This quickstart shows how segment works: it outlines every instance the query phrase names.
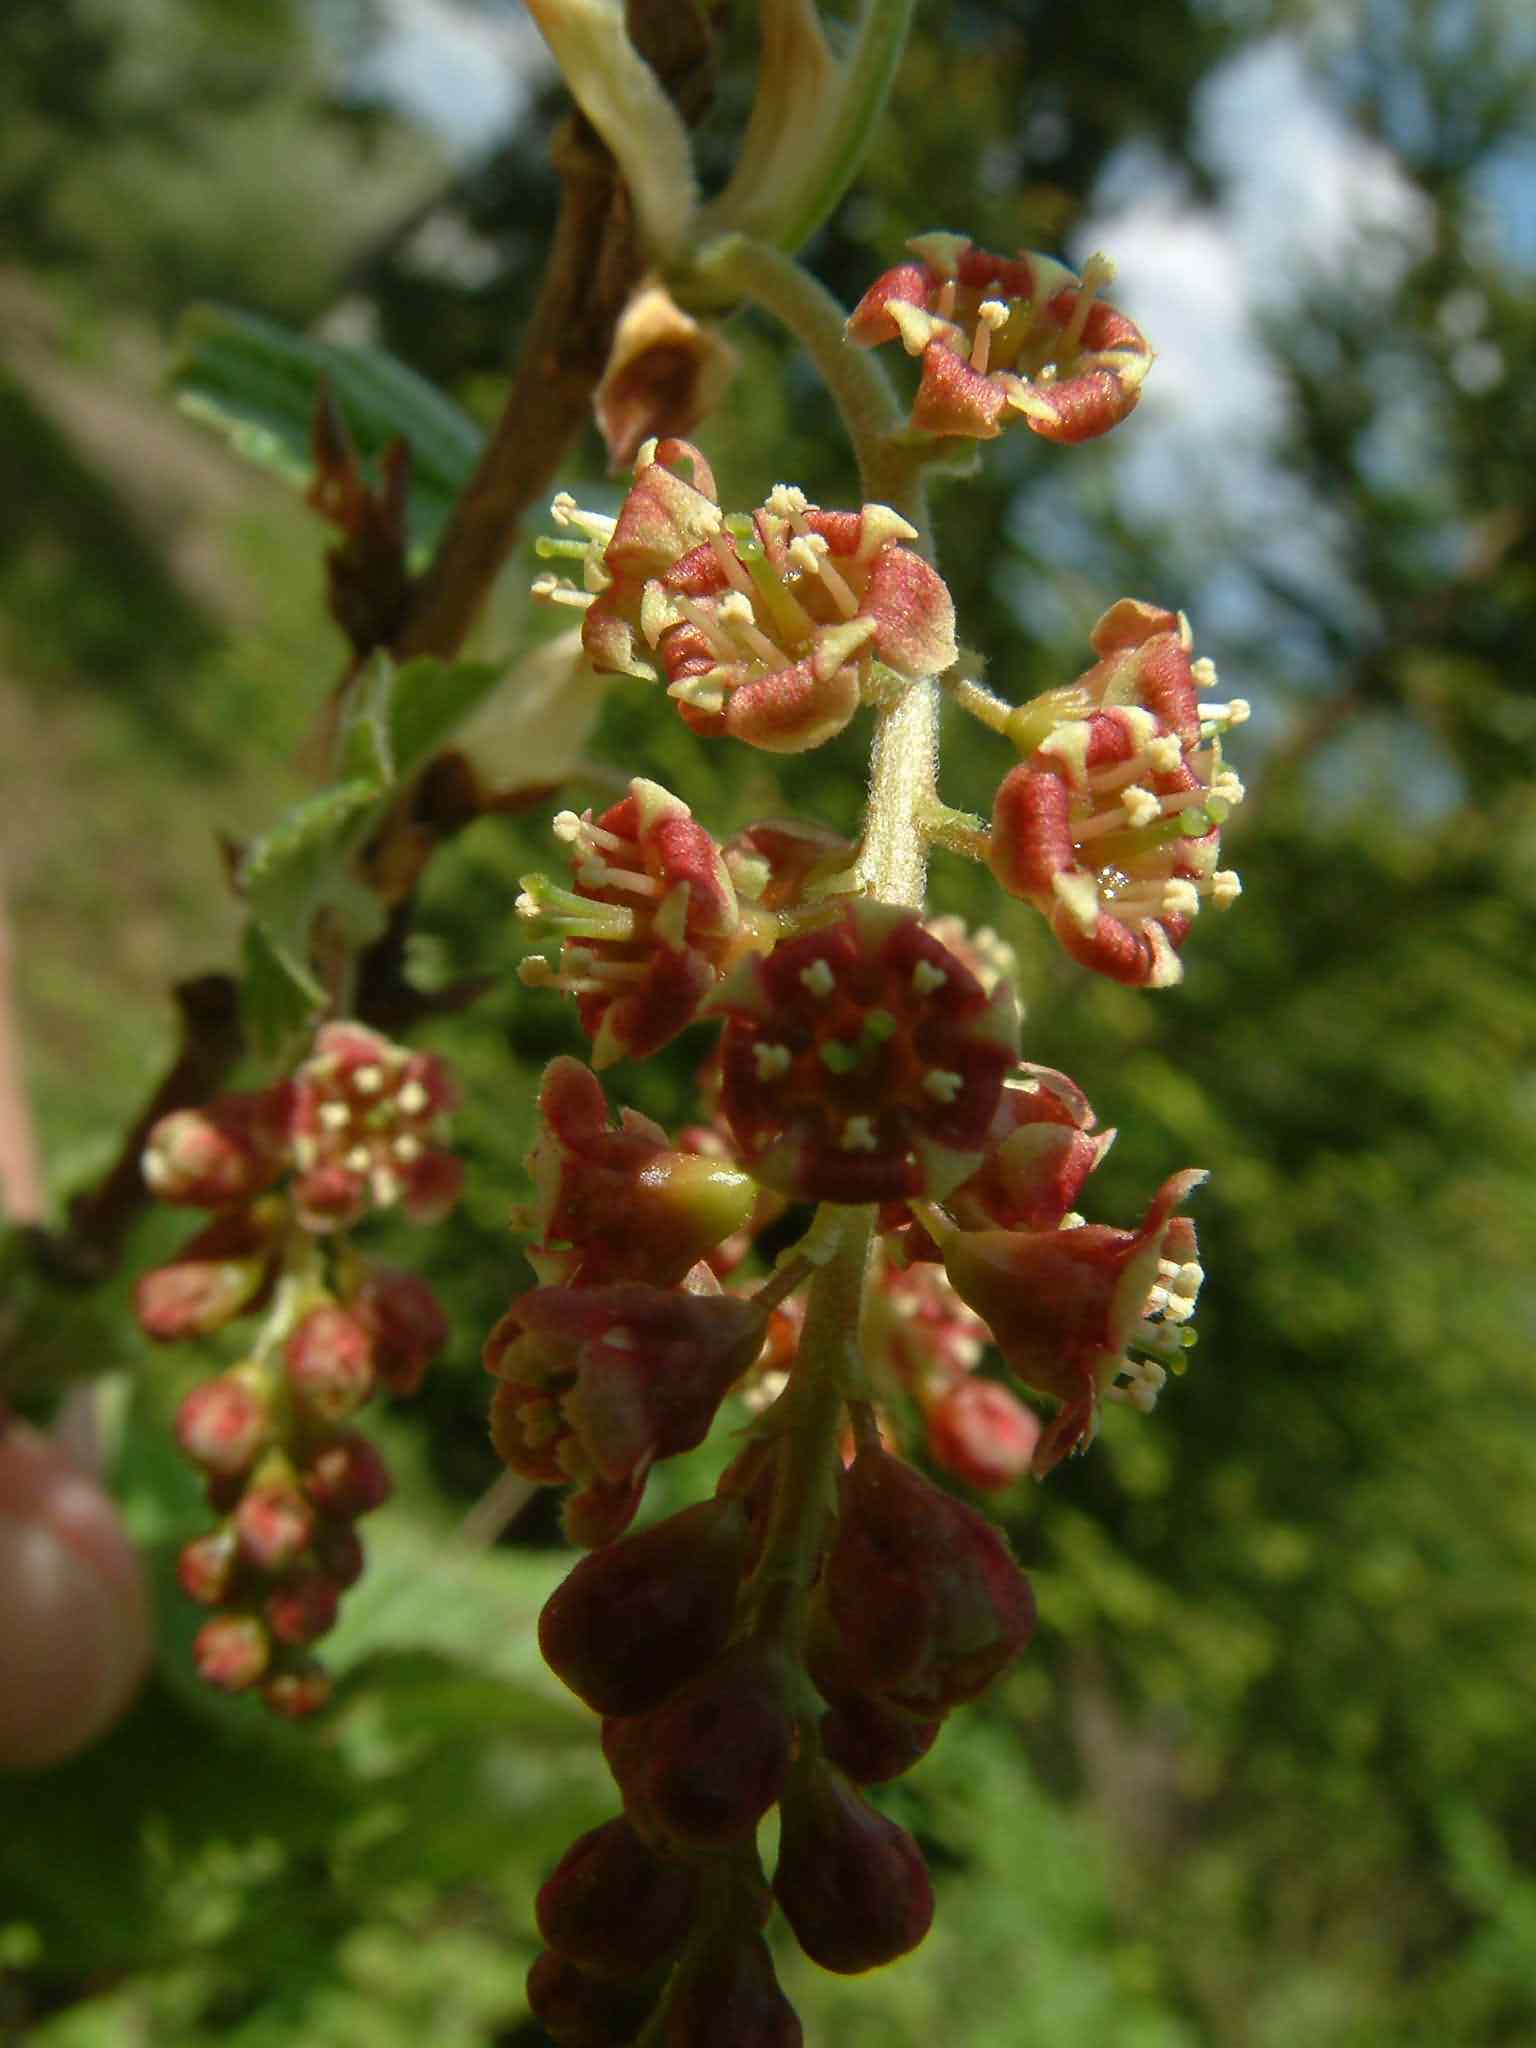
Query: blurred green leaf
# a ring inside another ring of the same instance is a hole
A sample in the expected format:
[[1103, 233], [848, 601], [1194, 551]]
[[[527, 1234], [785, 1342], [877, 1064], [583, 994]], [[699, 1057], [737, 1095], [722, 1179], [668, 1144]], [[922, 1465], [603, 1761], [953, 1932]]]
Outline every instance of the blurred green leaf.
[[392, 440], [402, 436], [410, 445], [412, 461], [408, 522], [413, 555], [430, 549], [481, 452], [482, 437], [476, 424], [452, 401], [384, 350], [312, 341], [251, 313], [207, 305], [191, 309], [183, 319], [169, 381], [180, 410], [222, 435], [243, 458], [277, 474], [296, 489], [306, 490], [315, 475], [309, 446], [314, 408], [322, 383], [330, 384], [366, 467]]

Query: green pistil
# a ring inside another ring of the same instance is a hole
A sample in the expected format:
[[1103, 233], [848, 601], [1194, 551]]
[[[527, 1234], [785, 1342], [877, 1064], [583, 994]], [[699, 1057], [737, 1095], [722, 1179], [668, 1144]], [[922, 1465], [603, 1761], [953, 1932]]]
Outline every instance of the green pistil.
[[534, 552], [540, 559], [582, 559], [591, 551], [592, 540], [562, 539], [549, 536], [538, 536], [534, 542]]
[[802, 645], [815, 635], [816, 622], [780, 580], [759, 541], [738, 534], [735, 538], [736, 552], [752, 583], [755, 597], [772, 635], [788, 650]]
[[882, 1009], [869, 1011], [862, 1019], [859, 1037], [853, 1044], [843, 1040], [829, 1040], [819, 1047], [819, 1057], [830, 1073], [840, 1076], [850, 1075], [899, 1030], [898, 1021], [891, 1013]]

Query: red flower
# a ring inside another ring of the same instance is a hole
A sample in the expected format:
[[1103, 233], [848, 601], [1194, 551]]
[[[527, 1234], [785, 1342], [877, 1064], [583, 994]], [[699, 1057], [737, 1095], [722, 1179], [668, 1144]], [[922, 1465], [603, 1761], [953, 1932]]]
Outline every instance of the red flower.
[[729, 1018], [722, 1044], [722, 1107], [752, 1172], [766, 1184], [799, 1198], [857, 1203], [944, 1192], [976, 1167], [1016, 1046], [1016, 1013], [1011, 993], [1001, 984], [990, 996], [959, 959], [928, 932], [915, 912], [862, 899], [845, 907], [836, 921], [741, 962], [708, 1006]]
[[1147, 1411], [1191, 1338], [1181, 1328], [1191, 1314], [1201, 1278], [1193, 1225], [1174, 1212], [1205, 1174], [1191, 1169], [1165, 1180], [1137, 1232], [1090, 1225], [1040, 1232], [958, 1230], [944, 1237], [945, 1268], [959, 1295], [987, 1322], [1010, 1368], [1025, 1385], [1061, 1403], [1034, 1456], [1034, 1471], [1041, 1477], [1067, 1454], [1092, 1439], [1102, 1400], [1117, 1397]]
[[1182, 616], [1127, 599], [1102, 616], [1090, 638], [1101, 659], [1072, 686], [1013, 714], [1018, 735], [1029, 756], [1004, 779], [995, 800], [989, 860], [1002, 887], [1040, 908], [1066, 949], [1084, 964], [1121, 982], [1154, 987], [1171, 985], [1182, 976], [1177, 953], [1204, 896], [1223, 906], [1239, 893], [1237, 876], [1217, 869], [1221, 822], [1243, 793], [1239, 780], [1222, 766], [1220, 732], [1248, 715], [1242, 700], [1200, 712], [1196, 688], [1215, 679], [1208, 664], [1191, 662], [1189, 626]]
[[527, 986], [553, 986], [576, 996], [582, 1025], [593, 1041], [592, 1063], [600, 1069], [622, 1057], [643, 1058], [663, 1047], [692, 1021], [735, 951], [750, 940], [721, 850], [682, 802], [656, 783], [635, 778], [626, 797], [595, 821], [590, 814], [561, 813], [555, 820], [556, 833], [571, 849], [574, 889], [557, 889], [541, 875], [525, 876], [517, 909], [527, 921], [565, 937], [558, 975], [539, 957], [525, 961], [519, 975]]
[[866, 347], [899, 338], [907, 353], [922, 357], [922, 373], [911, 425], [932, 434], [993, 438], [1017, 418], [1046, 439], [1072, 444], [1106, 433], [1135, 407], [1153, 352], [1129, 318], [1095, 298], [1114, 274], [1103, 257], [1091, 258], [1081, 279], [1060, 263], [1041, 255], [993, 256], [957, 234], [933, 233], [908, 242], [917, 258], [885, 272], [866, 292], [847, 323], [848, 339]]
[[355, 1021], [322, 1024], [310, 1057], [297, 1069], [292, 1092], [291, 1155], [298, 1172], [292, 1190], [298, 1221], [309, 1232], [348, 1229], [372, 1207], [387, 1208], [399, 1202], [414, 1222], [439, 1220], [456, 1202], [462, 1179], [460, 1163], [438, 1142], [443, 1120], [457, 1104], [457, 1092], [442, 1061], [430, 1053], [409, 1051]]
[[503, 1381], [493, 1405], [492, 1434], [505, 1462], [527, 1478], [548, 1483], [576, 1482], [581, 1490], [568, 1507], [567, 1528], [573, 1540], [591, 1545], [612, 1540], [632, 1520], [651, 1463], [702, 1443], [724, 1394], [752, 1363], [761, 1344], [767, 1312], [734, 1297], [688, 1293], [632, 1282], [601, 1287], [540, 1287], [519, 1298], [490, 1334], [485, 1350], [486, 1368]]
[[745, 1224], [757, 1194], [751, 1177], [728, 1161], [672, 1149], [662, 1128], [632, 1109], [621, 1110], [617, 1129], [611, 1125], [601, 1084], [581, 1062], [562, 1056], [546, 1069], [540, 1091], [541, 1132], [528, 1161], [536, 1195], [525, 1222], [536, 1240], [526, 1253], [542, 1281], [586, 1287], [624, 1280], [645, 1280], [663, 1288], [677, 1285], [699, 1260]]
[[[635, 484], [614, 522], [583, 512], [564, 497], [554, 504], [557, 519], [586, 533], [586, 543], [546, 543], [546, 552], [582, 554], [586, 592], [547, 578], [535, 588], [546, 597], [587, 607], [582, 641], [594, 669], [665, 678], [689, 726], [709, 736], [733, 736], [773, 752], [799, 752], [820, 744], [847, 725], [871, 682], [876, 661], [903, 678], [939, 674], [956, 660], [953, 602], [937, 571], [905, 545], [916, 531], [888, 507], [867, 504], [859, 513], [822, 511], [793, 486], [780, 485], [750, 518], [728, 519], [720, 511], [709, 466], [688, 443], [672, 440], [642, 448]], [[685, 484], [672, 465], [690, 463], [695, 482]]]

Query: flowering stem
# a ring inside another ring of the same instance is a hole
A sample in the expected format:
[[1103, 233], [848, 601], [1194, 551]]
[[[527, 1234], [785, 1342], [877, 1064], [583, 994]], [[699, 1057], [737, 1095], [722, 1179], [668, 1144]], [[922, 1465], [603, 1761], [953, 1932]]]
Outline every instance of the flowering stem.
[[903, 426], [903, 415], [882, 363], [871, 353], [851, 348], [844, 339], [845, 310], [810, 271], [771, 243], [740, 234], [727, 234], [705, 245], [687, 275], [676, 281], [680, 296], [720, 300], [749, 299], [775, 316], [807, 351], [835, 402], [854, 447], [865, 499], [877, 499], [876, 478], [894, 484], [911, 503], [889, 495], [880, 498], [917, 526], [926, 539], [926, 521], [918, 479], [921, 472], [908, 451], [896, 451], [893, 445]]
[[758, 1625], [795, 1655], [803, 1640], [806, 1603], [821, 1553], [827, 1518], [833, 1507], [832, 1480], [844, 1408], [863, 1368], [856, 1339], [861, 1317], [865, 1273], [873, 1236], [875, 1209], [822, 1207], [817, 1231], [837, 1237], [834, 1254], [819, 1268], [810, 1290], [794, 1376], [782, 1399], [786, 1424], [772, 1512], [757, 1577], [760, 1602]]

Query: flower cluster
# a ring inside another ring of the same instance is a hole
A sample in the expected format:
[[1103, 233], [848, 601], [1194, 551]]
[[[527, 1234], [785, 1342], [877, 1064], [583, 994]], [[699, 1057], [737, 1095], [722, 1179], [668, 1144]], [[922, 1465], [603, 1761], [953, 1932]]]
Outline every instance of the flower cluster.
[[371, 1210], [399, 1205], [420, 1224], [439, 1220], [457, 1198], [461, 1169], [440, 1138], [456, 1093], [440, 1060], [404, 1049], [356, 1022], [322, 1025], [309, 1055], [286, 1081], [165, 1117], [151, 1131], [143, 1161], [145, 1181], [163, 1201], [212, 1211], [211, 1219], [167, 1264], [143, 1274], [136, 1289], [138, 1318], [148, 1334], [163, 1341], [208, 1336], [252, 1312], [263, 1318], [248, 1356], [186, 1394], [176, 1420], [181, 1449], [203, 1473], [218, 1525], [183, 1548], [178, 1569], [184, 1590], [213, 1613], [197, 1635], [194, 1654], [202, 1678], [225, 1691], [259, 1687], [269, 1707], [299, 1717], [324, 1704], [329, 1682], [309, 1650], [335, 1622], [340, 1595], [363, 1570], [356, 1520], [389, 1496], [388, 1468], [353, 1420], [374, 1393], [413, 1394], [448, 1336], [448, 1321], [427, 1283], [409, 1272], [369, 1262], [352, 1247], [346, 1233]]
[[[494, 1442], [515, 1472], [566, 1488], [565, 1529], [589, 1553], [547, 1605], [539, 1631], [546, 1661], [598, 1715], [623, 1811], [573, 1844], [538, 1897], [545, 1949], [529, 1979], [533, 2012], [559, 2042], [800, 2040], [761, 1933], [775, 1901], [807, 1955], [834, 1972], [874, 1968], [922, 1940], [933, 1905], [921, 1853], [861, 1792], [917, 1763], [950, 1712], [995, 1684], [1031, 1636], [1033, 1599], [1000, 1534], [901, 1456], [911, 1424], [932, 1467], [986, 1494], [1087, 1447], [1110, 1400], [1146, 1410], [1185, 1355], [1201, 1272], [1183, 1202], [1202, 1174], [1170, 1176], [1134, 1230], [1085, 1222], [1076, 1204], [1113, 1138], [1068, 1076], [1022, 1060], [1007, 948], [868, 888], [866, 851], [805, 820], [766, 820], [720, 842], [660, 785], [638, 777], [607, 811], [557, 816], [571, 878], [525, 877], [519, 914], [560, 956], [524, 962], [523, 981], [572, 995], [597, 1068], [655, 1053], [691, 1025], [720, 1027], [701, 1068], [699, 1117], [674, 1138], [631, 1108], [612, 1117], [592, 1069], [560, 1058], [544, 1074], [526, 1228], [537, 1285], [514, 1300], [487, 1342]], [[840, 733], [861, 703], [892, 714], [919, 678], [935, 678], [1018, 750], [986, 827], [919, 795], [908, 828], [984, 861], [1084, 965], [1130, 984], [1166, 985], [1200, 900], [1230, 901], [1237, 879], [1216, 866], [1220, 824], [1242, 790], [1221, 760], [1221, 736], [1247, 707], [1199, 705], [1211, 677], [1179, 616], [1125, 600], [1094, 628], [1095, 666], [1074, 684], [1014, 707], [958, 675], [951, 599], [887, 507], [827, 513], [781, 484], [750, 517], [726, 516], [699, 451], [666, 440], [642, 447], [633, 485], [612, 520], [556, 499], [556, 521], [580, 536], [543, 547], [580, 564], [581, 586], [545, 577], [541, 594], [583, 609], [582, 644], [595, 668], [663, 680], [695, 731], [798, 752]], [[1042, 258], [993, 259], [955, 237], [930, 237], [872, 288], [848, 325], [856, 344], [899, 337], [923, 362], [912, 426], [930, 435], [994, 436], [1009, 416], [1061, 442], [1105, 431], [1133, 407], [1150, 354], [1131, 322], [1095, 300], [1103, 265], [1079, 280]], [[747, 1440], [709, 1499], [629, 1535], [654, 1463], [699, 1445], [733, 1394]], [[771, 1879], [758, 1863], [757, 1828], [776, 1805], [782, 1825]], [[798, 1244], [779, 1248], [807, 1204], [820, 1212]]]
[[[539, 1627], [546, 1662], [603, 1720], [603, 1748], [624, 1803], [622, 1814], [576, 1841], [540, 1892], [536, 1914], [547, 1948], [529, 1976], [532, 2009], [557, 2039], [627, 2040], [664, 1995], [669, 2041], [799, 2040], [798, 2025], [779, 1991], [760, 1928], [776, 1901], [802, 1949], [823, 1968], [852, 1975], [894, 1960], [921, 1942], [932, 1918], [932, 1889], [917, 1842], [868, 1803], [860, 1787], [895, 1779], [927, 1753], [948, 1713], [994, 1684], [1029, 1640], [1035, 1615], [1029, 1585], [994, 1528], [878, 1446], [861, 1450], [841, 1477], [802, 1661], [786, 1644], [790, 1591], [772, 1570], [771, 1529], [788, 1454], [784, 1441], [760, 1438], [724, 1475], [714, 1497], [584, 1559], [548, 1602]], [[757, 1859], [757, 1826], [775, 1804], [782, 1813], [778, 1853], [770, 1883]]]
[[572, 553], [583, 560], [583, 589], [550, 575], [535, 587], [544, 597], [584, 608], [583, 646], [595, 670], [664, 679], [686, 722], [701, 735], [733, 737], [773, 752], [794, 753], [815, 747], [842, 730], [872, 694], [948, 668], [956, 657], [953, 603], [930, 563], [903, 543], [917, 539], [915, 529], [887, 507], [867, 504], [858, 512], [823, 512], [794, 487], [780, 484], [749, 518], [723, 514], [709, 466], [697, 449], [675, 438], [642, 447], [634, 482], [616, 519], [581, 510], [568, 496], [554, 500], [556, 522], [584, 534], [584, 541], [543, 543], [546, 554]]
[[1090, 638], [1099, 660], [1070, 687], [1017, 709], [1007, 724], [1026, 756], [1002, 782], [995, 799], [988, 859], [1001, 886], [1039, 908], [1066, 949], [1084, 964], [1122, 982], [1160, 988], [1181, 978], [1177, 951], [1204, 899], [1225, 907], [1240, 893], [1237, 875], [1218, 867], [1221, 824], [1243, 795], [1241, 782], [1222, 762], [1221, 737], [1249, 713], [1245, 700], [1201, 706], [1197, 692], [1216, 681], [1210, 662], [1192, 660], [1189, 628], [1183, 617], [1134, 600], [1123, 600], [1100, 618]]

